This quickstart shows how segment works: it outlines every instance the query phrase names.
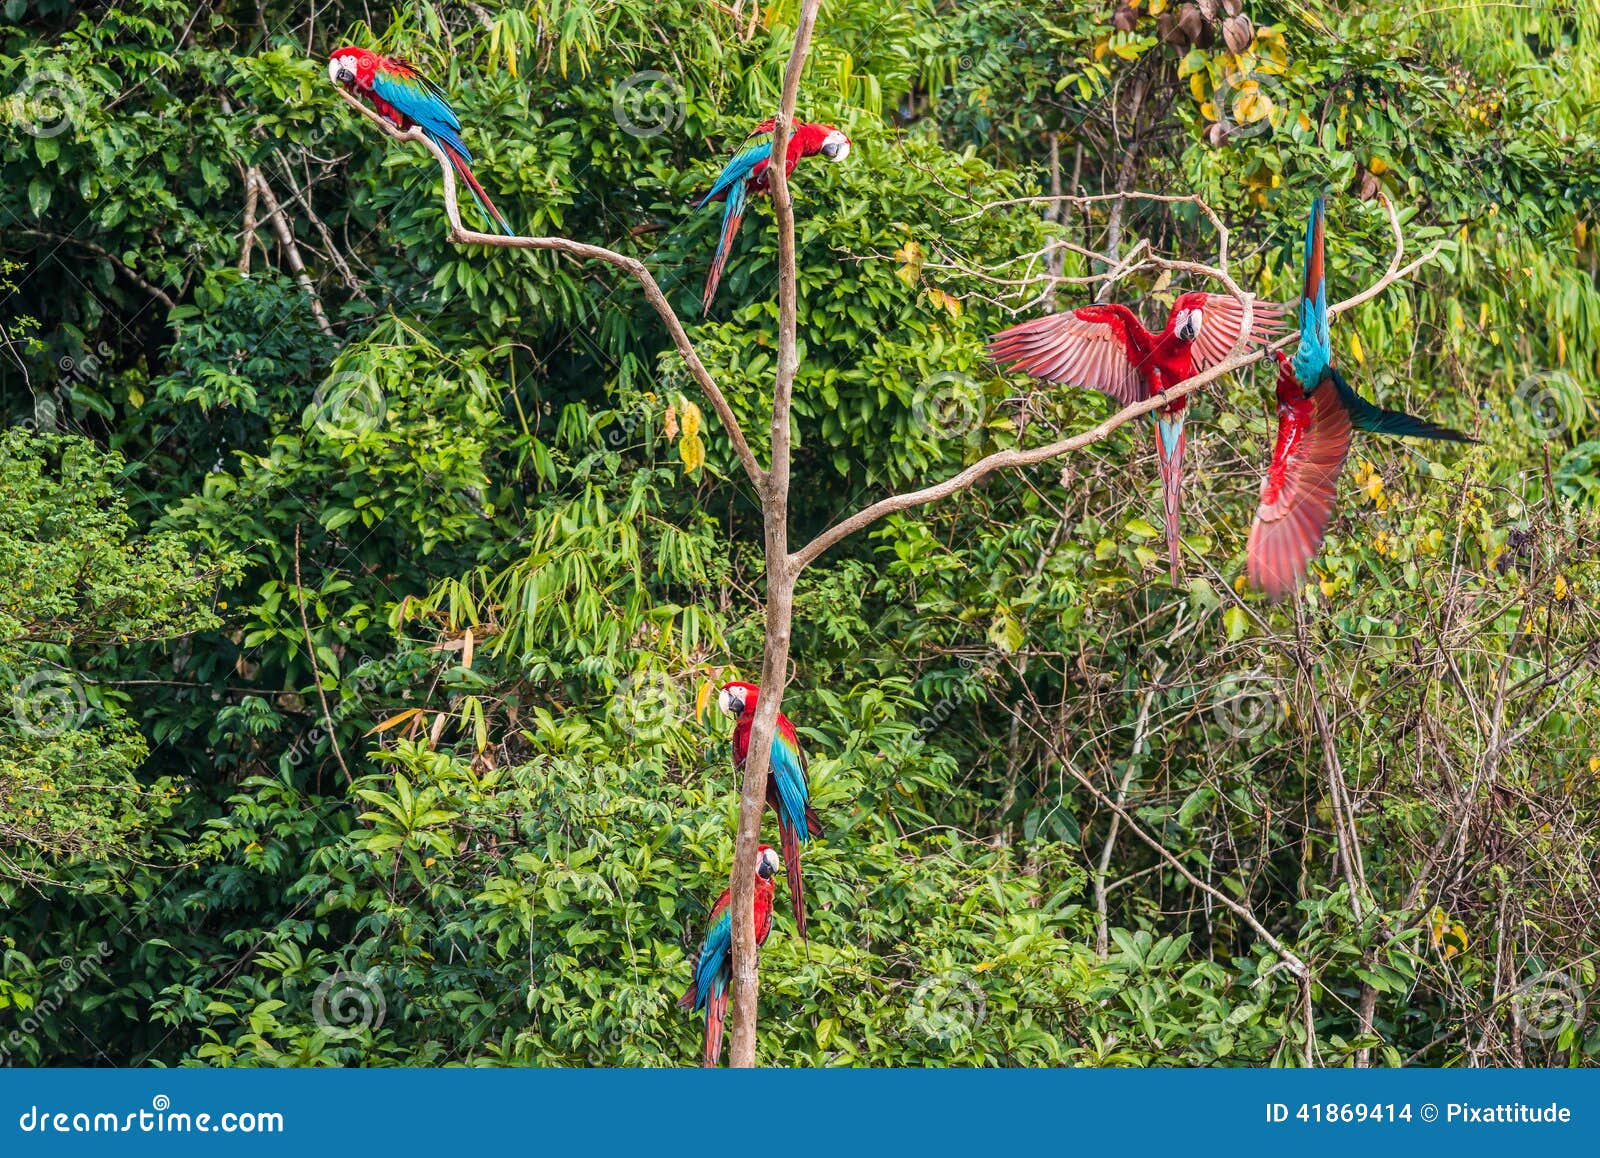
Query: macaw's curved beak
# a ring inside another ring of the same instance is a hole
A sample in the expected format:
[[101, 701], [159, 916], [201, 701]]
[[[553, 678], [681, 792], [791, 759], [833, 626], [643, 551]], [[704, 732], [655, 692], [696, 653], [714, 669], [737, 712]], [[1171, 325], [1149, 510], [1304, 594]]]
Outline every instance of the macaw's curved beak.
[[848, 140], [830, 142], [823, 145], [820, 151], [824, 157], [830, 161], [842, 161], [848, 156], [851, 146]]

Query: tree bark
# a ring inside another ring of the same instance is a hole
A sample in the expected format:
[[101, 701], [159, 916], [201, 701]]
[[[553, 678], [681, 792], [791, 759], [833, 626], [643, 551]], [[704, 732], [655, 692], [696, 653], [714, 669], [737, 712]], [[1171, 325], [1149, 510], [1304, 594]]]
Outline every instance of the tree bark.
[[760, 689], [744, 776], [730, 887], [733, 943], [732, 1025], [729, 1064], [736, 1069], [754, 1067], [759, 985], [754, 918], [754, 878], [772, 744], [788, 670], [794, 583], [799, 567], [789, 556], [787, 526], [791, 450], [790, 419], [793, 384], [798, 370], [797, 316], [797, 262], [794, 214], [784, 161], [793, 126], [798, 92], [821, 0], [804, 0], [785, 73], [780, 108], [775, 120], [769, 175], [778, 233], [778, 346], [770, 435], [771, 457], [762, 493], [767, 583], [766, 626]]

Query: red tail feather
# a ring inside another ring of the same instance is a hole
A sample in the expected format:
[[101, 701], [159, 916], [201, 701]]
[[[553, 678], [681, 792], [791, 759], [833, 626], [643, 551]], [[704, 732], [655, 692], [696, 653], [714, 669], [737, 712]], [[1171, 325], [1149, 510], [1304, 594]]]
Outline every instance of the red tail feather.
[[704, 1047], [703, 1064], [705, 1068], [715, 1068], [719, 1065], [728, 997], [726, 990], [719, 994], [714, 993], [709, 997], [706, 1007], [706, 1020], [704, 1034]]
[[[802, 940], [806, 939], [806, 919], [803, 875], [802, 877], [800, 844], [797, 829], [783, 821], [780, 814], [780, 826], [782, 857], [785, 866], [797, 931]], [[811, 818], [808, 814], [808, 824]]]
[[731, 252], [732, 242], [742, 222], [743, 211], [738, 211], [727, 217], [709, 273], [703, 297], [703, 313], [708, 314]]
[[495, 206], [463, 158], [453, 150], [446, 147], [446, 151], [457, 174], [466, 185], [492, 225], [496, 227], [506, 236], [515, 236], [514, 232]]

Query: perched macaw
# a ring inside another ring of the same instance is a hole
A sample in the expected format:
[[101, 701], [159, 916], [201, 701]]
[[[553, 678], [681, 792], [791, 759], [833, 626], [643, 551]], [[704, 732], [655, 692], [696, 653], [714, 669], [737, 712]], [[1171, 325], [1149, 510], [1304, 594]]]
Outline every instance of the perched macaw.
[[[723, 891], [710, 913], [710, 922], [695, 965], [692, 984], [679, 1001], [681, 1009], [705, 1012], [703, 1065], [714, 1068], [719, 1061], [732, 973], [731, 888]], [[754, 914], [757, 946], [764, 945], [772, 926], [775, 876], [779, 866], [779, 855], [769, 846], [761, 845], [758, 854], [755, 881]]]
[[355, 47], [342, 47], [333, 53], [328, 64], [329, 79], [368, 102], [379, 114], [403, 131], [414, 124], [445, 152], [459, 176], [492, 224], [508, 237], [515, 235], [470, 169], [471, 156], [462, 139], [460, 121], [449, 105], [444, 91], [407, 62]]
[[1278, 431], [1272, 461], [1262, 485], [1261, 498], [1247, 544], [1247, 572], [1251, 583], [1274, 600], [1294, 589], [1323, 541], [1353, 430], [1462, 442], [1477, 441], [1459, 432], [1402, 412], [1383, 409], [1362, 399], [1333, 365], [1325, 282], [1325, 225], [1323, 200], [1315, 200], [1305, 237], [1303, 289], [1300, 304], [1300, 341], [1293, 359], [1277, 350]]
[[[820, 820], [810, 804], [806, 762], [792, 723], [780, 711], [773, 741], [765, 798], [778, 817], [782, 849], [797, 931], [803, 940], [806, 936], [806, 916], [800, 845], [824, 834]], [[719, 708], [736, 720], [731, 742], [733, 761], [737, 770], [743, 771], [748, 754], [758, 695], [757, 686], [731, 680], [722, 687], [718, 698]]]
[[[1116, 304], [1092, 305], [1027, 321], [993, 336], [988, 343], [993, 360], [1047, 381], [1098, 390], [1124, 405], [1143, 401], [1225, 360], [1234, 349], [1243, 321], [1243, 305], [1232, 296], [1193, 291], [1176, 298], [1164, 330], [1151, 334], [1129, 308]], [[1170, 579], [1176, 584], [1180, 572], [1179, 519], [1182, 489], [1182, 461], [1186, 444], [1184, 424], [1187, 395], [1153, 413], [1161, 475]], [[1268, 342], [1280, 331], [1288, 307], [1276, 303], [1255, 302], [1249, 342]]]
[[[719, 241], [703, 295], [703, 311], [708, 313], [751, 194], [769, 192], [770, 186], [769, 167], [772, 149], [771, 139], [744, 147], [729, 160], [710, 189], [692, 198], [697, 209], [719, 199], [725, 204]], [[793, 127], [786, 151], [785, 175], [791, 176], [801, 158], [820, 154], [833, 163], [845, 160], [851, 148], [851, 141], [844, 133], [831, 125], [796, 122]], [[770, 118], [756, 127], [749, 135], [771, 134], [776, 124]]]

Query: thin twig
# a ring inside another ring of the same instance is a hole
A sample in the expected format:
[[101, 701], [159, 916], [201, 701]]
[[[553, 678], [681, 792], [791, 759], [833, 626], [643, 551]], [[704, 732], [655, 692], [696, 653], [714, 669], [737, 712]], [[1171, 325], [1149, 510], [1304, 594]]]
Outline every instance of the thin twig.
[[322, 710], [324, 723], [328, 732], [329, 742], [348, 784], [353, 784], [353, 778], [341, 750], [325, 692], [322, 687], [316, 659], [315, 648], [310, 631], [301, 576], [300, 553], [300, 525], [297, 521], [295, 528], [294, 553], [294, 572], [299, 611], [309, 661]]

